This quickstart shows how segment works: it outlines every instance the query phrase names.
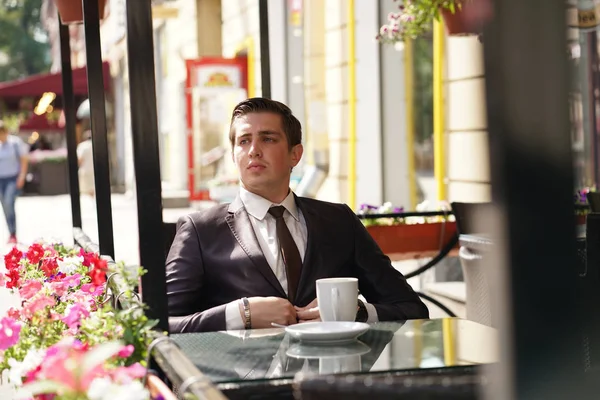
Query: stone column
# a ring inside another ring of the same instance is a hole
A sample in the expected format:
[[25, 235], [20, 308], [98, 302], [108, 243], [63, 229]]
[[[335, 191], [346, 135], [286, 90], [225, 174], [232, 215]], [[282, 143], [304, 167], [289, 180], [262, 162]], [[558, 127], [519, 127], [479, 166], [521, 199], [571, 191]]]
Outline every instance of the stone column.
[[348, 77], [347, 4], [347, 0], [324, 0], [325, 28], [325, 73], [327, 122], [329, 157], [329, 172], [324, 184], [318, 194], [318, 198], [324, 199], [335, 202], [343, 202], [348, 200], [348, 115], [349, 110], [347, 85]]
[[463, 37], [447, 37], [446, 47], [447, 53], [446, 112], [447, 188], [448, 201], [475, 202], [485, 202], [490, 201], [490, 174], [489, 167], [487, 123], [483, 58], [483, 52], [482, 45], [474, 35]]

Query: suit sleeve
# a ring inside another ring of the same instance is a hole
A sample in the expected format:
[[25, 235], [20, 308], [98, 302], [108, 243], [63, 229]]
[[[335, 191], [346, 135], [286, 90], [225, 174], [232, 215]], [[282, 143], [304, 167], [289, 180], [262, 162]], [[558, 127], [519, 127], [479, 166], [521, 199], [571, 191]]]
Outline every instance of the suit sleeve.
[[203, 285], [204, 271], [202, 253], [196, 228], [190, 216], [184, 216], [178, 220], [177, 232], [167, 258], [166, 265], [166, 276], [169, 318], [169, 328], [171, 333], [210, 331], [224, 330], [226, 326], [225, 314], [226, 304], [215, 307], [202, 311], [197, 311]]
[[402, 274], [393, 267], [389, 258], [382, 251], [353, 211], [346, 206], [353, 220], [354, 244], [354, 258], [359, 280], [359, 290], [366, 300], [375, 307], [379, 321], [394, 321], [412, 319], [424, 319], [429, 317], [428, 309], [406, 280]]

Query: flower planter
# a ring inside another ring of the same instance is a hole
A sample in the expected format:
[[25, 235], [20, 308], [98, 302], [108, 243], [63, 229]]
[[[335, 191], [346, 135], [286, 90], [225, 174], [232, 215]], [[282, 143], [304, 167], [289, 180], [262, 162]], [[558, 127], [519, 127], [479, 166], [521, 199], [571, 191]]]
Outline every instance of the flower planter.
[[402, 224], [385, 226], [381, 225], [368, 226], [367, 230], [377, 243], [383, 252], [387, 255], [392, 255], [400, 253], [437, 253], [456, 233], [456, 222], [437, 222], [435, 223], [413, 224]]
[[[61, 22], [64, 24], [75, 24], [83, 22], [83, 15], [82, 0], [54, 0], [60, 16]], [[98, 7], [100, 19], [104, 19], [106, 0], [98, 0]]]
[[[98, 254], [56, 243], [37, 242], [31, 245], [23, 252], [14, 246], [4, 257], [6, 274], [0, 274], [0, 289], [19, 298], [18, 304], [6, 310], [0, 322], [0, 369], [11, 376], [11, 381], [0, 382], [0, 391], [15, 389], [29, 394], [27, 398], [44, 392], [52, 399], [59, 389], [64, 398], [88, 398], [84, 396], [89, 390], [97, 394], [105, 388], [120, 387], [132, 394], [132, 398], [139, 398], [151, 391], [156, 394], [156, 399], [175, 400], [171, 393], [158, 383], [152, 382], [145, 391], [141, 381], [147, 370], [141, 363], [145, 358], [144, 350], [148, 348], [153, 321], [149, 321], [141, 310], [137, 314], [113, 309], [111, 303], [105, 301], [107, 272], [114, 272], [124, 277], [118, 290], [124, 293], [134, 289], [123, 264], [110, 264]], [[57, 365], [62, 365], [61, 374], [48, 374]], [[78, 365], [88, 365], [82, 372]], [[136, 332], [128, 337], [124, 332]], [[141, 269], [136, 267], [137, 273], [142, 274]], [[0, 394], [2, 400], [8, 396]], [[27, 359], [38, 360], [33, 363]]]
[[[481, 33], [474, 28], [472, 20], [467, 19], [467, 15], [471, 8], [477, 7], [478, 0], [474, 0], [470, 1], [468, 0], [463, 2], [460, 9], [456, 9], [454, 13], [445, 8], [440, 8], [440, 12], [444, 20], [444, 24], [446, 28], [448, 35], [473, 35]], [[475, 14], [474, 11], [471, 15]]]

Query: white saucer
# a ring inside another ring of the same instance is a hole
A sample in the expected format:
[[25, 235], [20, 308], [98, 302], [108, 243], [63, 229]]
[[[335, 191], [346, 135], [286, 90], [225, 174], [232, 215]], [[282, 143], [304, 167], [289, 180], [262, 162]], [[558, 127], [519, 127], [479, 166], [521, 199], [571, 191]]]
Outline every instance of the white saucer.
[[365, 332], [371, 327], [368, 324], [359, 322], [335, 322], [313, 322], [297, 324], [286, 327], [286, 332], [292, 337], [306, 343], [325, 344], [336, 344], [354, 341], [359, 336]]
[[287, 356], [295, 358], [310, 359], [319, 359], [340, 358], [354, 356], [359, 356], [367, 353], [371, 350], [369, 346], [357, 340], [353, 341], [353, 342], [342, 345], [335, 344], [331, 346], [323, 346], [319, 345], [315, 346], [311, 346], [310, 344], [296, 343], [290, 346], [286, 353]]

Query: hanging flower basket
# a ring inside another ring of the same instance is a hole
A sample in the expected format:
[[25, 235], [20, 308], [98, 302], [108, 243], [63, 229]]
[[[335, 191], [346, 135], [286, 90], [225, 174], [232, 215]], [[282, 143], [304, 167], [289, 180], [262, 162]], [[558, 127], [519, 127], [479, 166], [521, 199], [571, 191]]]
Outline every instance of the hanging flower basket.
[[[60, 16], [61, 22], [64, 24], [77, 24], [83, 22], [83, 13], [82, 0], [54, 0]], [[98, 0], [98, 7], [100, 19], [104, 19], [105, 11], [106, 0]]]
[[471, 35], [478, 34], [477, 30], [474, 29], [472, 21], [468, 17], [469, 12], [472, 12], [472, 9], [479, 6], [477, 0], [473, 0], [469, 1], [464, 1], [460, 3], [460, 7], [456, 8], [453, 13], [451, 9], [440, 7], [440, 11], [443, 18], [448, 35]]
[[367, 226], [367, 230], [382, 250], [387, 255], [412, 254], [434, 252], [438, 252], [456, 233], [456, 223], [453, 221], [442, 222], [415, 224], [379, 225]]
[[379, 33], [376, 37], [380, 42], [394, 44], [411, 39], [415, 39], [429, 33], [434, 21], [443, 18], [449, 35], [458, 35], [479, 34], [484, 23], [491, 18], [491, 5], [490, 0], [400, 0], [396, 11], [388, 13], [388, 21], [380, 29]]

